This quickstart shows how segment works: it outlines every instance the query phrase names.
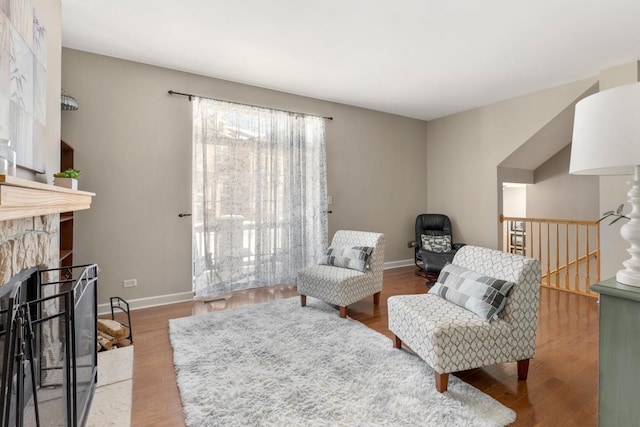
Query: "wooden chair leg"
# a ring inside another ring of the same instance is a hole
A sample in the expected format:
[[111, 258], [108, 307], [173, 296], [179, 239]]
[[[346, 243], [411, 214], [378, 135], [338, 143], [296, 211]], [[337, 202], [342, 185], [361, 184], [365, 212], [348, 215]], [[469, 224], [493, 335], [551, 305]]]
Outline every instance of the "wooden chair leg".
[[378, 292], [373, 295], [373, 301], [375, 306], [379, 305], [380, 300], [380, 296], [381, 292]]
[[437, 372], [435, 372], [435, 377], [436, 387], [437, 391], [441, 393], [446, 392], [448, 387], [448, 383], [449, 373], [446, 373], [440, 374]]
[[402, 342], [400, 338], [395, 335], [394, 336], [394, 340], [393, 347], [399, 349], [401, 348], [402, 344]]
[[521, 380], [526, 380], [528, 376], [528, 372], [529, 364], [530, 359], [524, 359], [526, 360], [521, 360], [517, 361], [517, 366], [518, 378]]
[[347, 316], [347, 307], [345, 306], [340, 306], [339, 309], [340, 317], [342, 318], [346, 318]]
[[304, 307], [306, 306], [306, 295], [300, 295], [301, 301], [301, 306]]

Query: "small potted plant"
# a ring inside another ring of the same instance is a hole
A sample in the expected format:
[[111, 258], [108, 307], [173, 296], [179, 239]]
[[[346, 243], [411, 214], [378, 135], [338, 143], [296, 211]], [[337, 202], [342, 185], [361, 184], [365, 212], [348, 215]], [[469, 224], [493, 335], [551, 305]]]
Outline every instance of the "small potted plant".
[[81, 171], [71, 168], [61, 172], [54, 174], [54, 185], [59, 186], [74, 190], [78, 190], [78, 179], [81, 175]]

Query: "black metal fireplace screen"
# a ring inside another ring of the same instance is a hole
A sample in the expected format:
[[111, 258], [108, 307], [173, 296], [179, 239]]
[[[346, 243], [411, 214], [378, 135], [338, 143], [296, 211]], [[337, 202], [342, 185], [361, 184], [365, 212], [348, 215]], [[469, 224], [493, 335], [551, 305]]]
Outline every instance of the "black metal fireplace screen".
[[83, 426], [86, 422], [97, 379], [97, 284], [98, 266], [88, 265], [41, 270], [33, 268], [19, 274], [1, 288], [9, 287], [9, 291], [0, 296], [0, 350], [2, 354], [2, 365], [0, 389], [1, 421], [0, 427], [27, 426]]

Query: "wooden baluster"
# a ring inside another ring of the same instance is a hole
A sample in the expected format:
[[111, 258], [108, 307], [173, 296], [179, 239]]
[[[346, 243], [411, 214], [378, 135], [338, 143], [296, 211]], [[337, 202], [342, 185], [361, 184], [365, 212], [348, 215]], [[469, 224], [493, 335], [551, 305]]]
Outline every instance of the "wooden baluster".
[[556, 288], [560, 286], [560, 224], [556, 223]]
[[569, 270], [569, 224], [565, 224], [565, 281], [564, 286], [566, 290], [570, 289]]
[[597, 262], [596, 266], [597, 270], [597, 275], [596, 282], [600, 282], [601, 280], [601, 258], [600, 249], [601, 245], [600, 234], [600, 223], [597, 223], [596, 228], [597, 226]]
[[550, 280], [550, 271], [551, 273], [550, 264], [550, 257], [551, 259], [550, 252], [550, 238], [551, 240], [550, 233], [550, 223], [547, 223], [547, 285], [549, 286], [551, 285]]
[[586, 274], [585, 281], [585, 290], [588, 290], [591, 283], [590, 280], [590, 241], [589, 237], [590, 231], [590, 227], [586, 225], [586, 250], [587, 258], [585, 276]]
[[542, 222], [538, 222], [538, 260], [541, 261], [542, 259], [542, 243], [541, 239], [542, 231]]
[[[579, 290], [580, 285], [579, 276], [579, 270], [580, 266], [579, 261], [580, 260], [579, 253], [579, 226], [580, 225], [576, 224], [576, 234], [575, 238], [576, 242], [575, 249], [575, 271], [574, 290], [578, 292]], [[588, 263], [588, 254], [585, 258]]]

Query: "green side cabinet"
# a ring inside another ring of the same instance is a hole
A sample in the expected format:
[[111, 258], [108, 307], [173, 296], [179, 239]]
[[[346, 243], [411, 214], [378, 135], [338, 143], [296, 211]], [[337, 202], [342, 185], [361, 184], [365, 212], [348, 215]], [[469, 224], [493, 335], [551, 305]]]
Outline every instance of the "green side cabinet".
[[600, 294], [599, 337], [599, 427], [622, 427], [640, 425], [640, 289], [618, 283], [614, 277], [590, 286], [591, 290]]

